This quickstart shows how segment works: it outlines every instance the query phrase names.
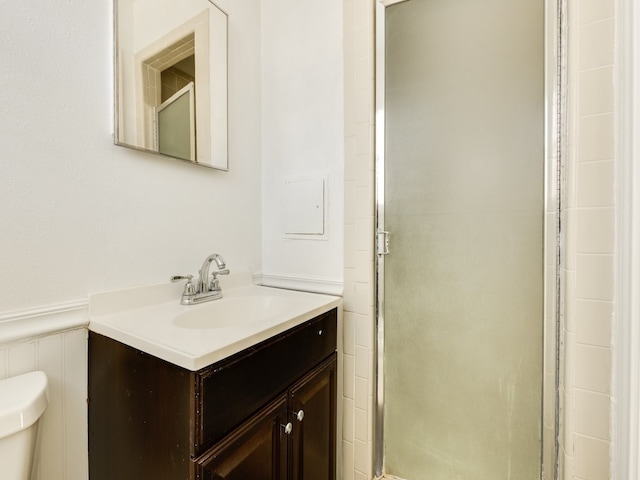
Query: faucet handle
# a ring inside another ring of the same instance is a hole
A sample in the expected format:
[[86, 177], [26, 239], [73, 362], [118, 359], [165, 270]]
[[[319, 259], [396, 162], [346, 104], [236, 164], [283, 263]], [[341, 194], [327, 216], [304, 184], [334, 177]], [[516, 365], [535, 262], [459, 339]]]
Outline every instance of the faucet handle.
[[193, 279], [193, 275], [175, 275], [170, 277], [170, 281], [173, 283], [178, 282], [182, 280], [187, 280], [184, 289], [183, 295], [194, 295], [196, 292], [196, 287], [192, 284], [191, 280]]
[[216, 271], [211, 273], [213, 279], [216, 279], [217, 275], [228, 275], [230, 272], [230, 270], [226, 268], [223, 269], [218, 271]]
[[170, 281], [173, 283], [175, 283], [182, 280], [187, 280], [188, 284], [193, 278], [193, 275], [175, 275], [170, 277]]

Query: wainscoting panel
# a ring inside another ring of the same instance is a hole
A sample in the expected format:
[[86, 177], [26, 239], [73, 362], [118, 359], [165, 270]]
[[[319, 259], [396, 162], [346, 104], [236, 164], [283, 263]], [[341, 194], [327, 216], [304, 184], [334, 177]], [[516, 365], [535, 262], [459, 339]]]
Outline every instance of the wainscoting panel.
[[87, 329], [82, 327], [59, 333], [7, 344], [0, 344], [0, 379], [18, 375], [36, 370], [45, 371], [49, 382], [49, 405], [41, 420], [40, 429], [40, 451], [36, 480], [86, 480], [88, 476], [87, 459]]

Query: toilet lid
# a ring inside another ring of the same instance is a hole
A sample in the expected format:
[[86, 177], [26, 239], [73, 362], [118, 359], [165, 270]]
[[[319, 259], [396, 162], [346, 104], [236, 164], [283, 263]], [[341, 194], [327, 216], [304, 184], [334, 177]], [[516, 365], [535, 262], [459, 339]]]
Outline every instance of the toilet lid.
[[31, 426], [38, 420], [48, 405], [47, 377], [43, 372], [37, 371], [18, 376], [0, 380], [0, 438], [5, 437]]

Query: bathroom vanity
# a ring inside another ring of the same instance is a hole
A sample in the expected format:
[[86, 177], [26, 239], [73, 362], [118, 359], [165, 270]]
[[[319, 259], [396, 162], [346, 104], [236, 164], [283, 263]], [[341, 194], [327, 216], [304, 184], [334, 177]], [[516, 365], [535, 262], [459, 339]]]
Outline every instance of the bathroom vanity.
[[[272, 328], [258, 327], [267, 337], [200, 368], [187, 368], [162, 358], [114, 337], [100, 332], [102, 319], [89, 329], [89, 480], [136, 479], [172, 480], [203, 479], [278, 479], [333, 480], [336, 468], [336, 396], [337, 301], [328, 301], [307, 319], [299, 315], [289, 325], [286, 321], [282, 332], [271, 335]], [[206, 336], [207, 332], [202, 328], [190, 330], [184, 334]], [[219, 328], [216, 337], [225, 336], [224, 329]], [[236, 330], [250, 331], [241, 324]]]

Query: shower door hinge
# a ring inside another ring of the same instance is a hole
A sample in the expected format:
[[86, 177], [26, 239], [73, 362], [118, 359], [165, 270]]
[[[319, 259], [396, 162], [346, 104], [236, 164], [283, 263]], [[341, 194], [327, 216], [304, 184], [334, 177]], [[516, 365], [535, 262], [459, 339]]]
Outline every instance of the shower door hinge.
[[376, 245], [376, 253], [379, 255], [389, 255], [389, 235], [390, 235], [388, 231], [378, 230], [377, 234]]

